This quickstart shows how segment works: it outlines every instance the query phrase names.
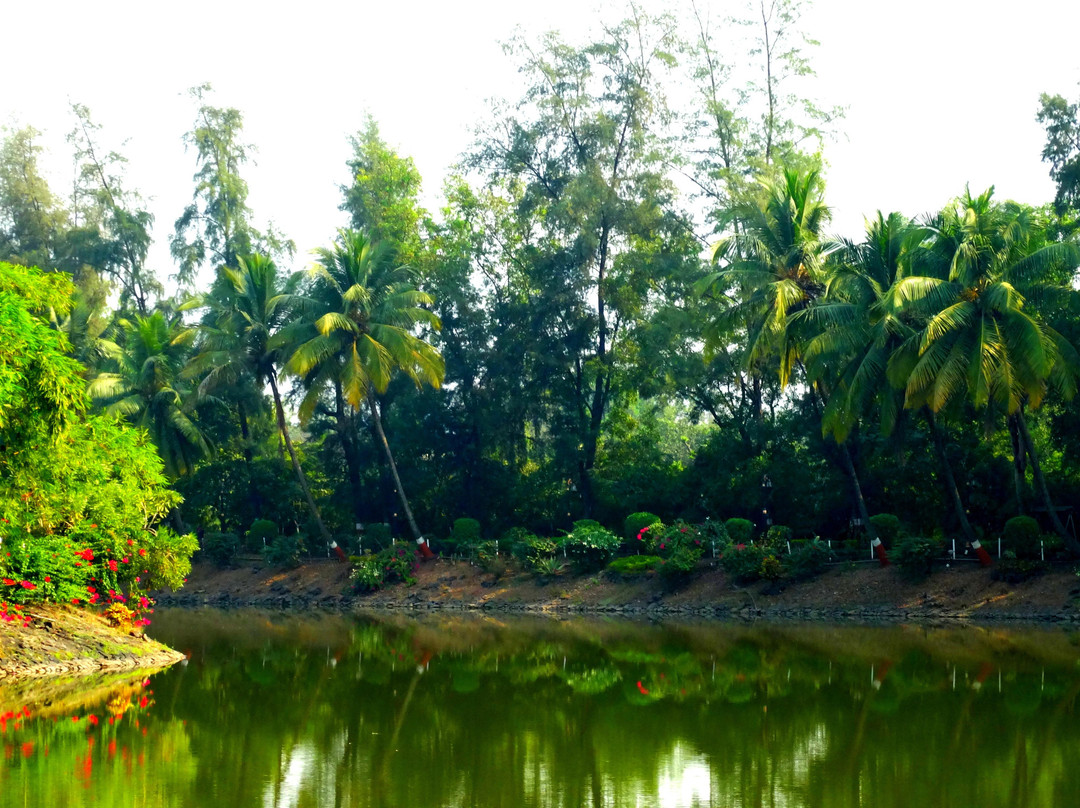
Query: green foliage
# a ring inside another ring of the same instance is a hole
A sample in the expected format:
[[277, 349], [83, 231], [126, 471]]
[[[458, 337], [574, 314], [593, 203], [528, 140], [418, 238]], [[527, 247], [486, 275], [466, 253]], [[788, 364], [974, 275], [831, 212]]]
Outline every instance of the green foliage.
[[1005, 549], [1013, 551], [1018, 559], [1034, 560], [1040, 558], [1040, 547], [1041, 531], [1037, 522], [1034, 518], [1026, 516], [1018, 516], [1008, 520], [1005, 524], [1002, 537]]
[[608, 572], [626, 579], [635, 579], [654, 571], [661, 562], [661, 557], [654, 555], [632, 555], [614, 559], [607, 565]]
[[741, 544], [749, 544], [753, 537], [754, 529], [753, 523], [749, 520], [742, 518], [735, 517], [725, 521], [724, 526], [731, 542], [736, 545]]
[[257, 519], [252, 522], [250, 527], [245, 534], [245, 546], [250, 551], [261, 552], [277, 538], [280, 532], [277, 524], [271, 520], [265, 519]]
[[893, 514], [887, 513], [882, 513], [870, 516], [870, 521], [883, 544], [887, 549], [891, 549], [895, 545], [901, 534], [902, 528], [899, 518]]
[[554, 557], [559, 545], [554, 539], [541, 537], [535, 535], [519, 529], [515, 529], [504, 535], [504, 542], [513, 537], [509, 545], [510, 551], [514, 557], [518, 558], [527, 569], [533, 572], [539, 572], [549, 567], [548, 561]]
[[791, 528], [781, 525], [771, 525], [762, 540], [762, 544], [767, 548], [774, 552], [787, 552], [787, 543], [791, 540], [792, 532]]
[[825, 542], [816, 538], [810, 541], [801, 542], [793, 546], [792, 553], [782, 558], [786, 574], [794, 580], [808, 580], [818, 575], [825, 570], [827, 564], [834, 559], [834, 555]]
[[1020, 583], [1046, 573], [1050, 568], [1049, 562], [1027, 558], [1004, 558], [998, 559], [991, 570], [991, 579], [1012, 584]]
[[589, 524], [590, 520], [583, 520], [575, 525], [575, 529], [562, 540], [562, 545], [570, 559], [582, 570], [594, 570], [603, 567], [615, 556], [621, 544], [621, 539], [613, 533], [595, 523]]
[[741, 583], [747, 583], [760, 579], [762, 575], [763, 564], [767, 558], [773, 558], [765, 548], [755, 545], [745, 545], [738, 542], [726, 549], [720, 559], [721, 568], [735, 581]]
[[940, 539], [914, 536], [906, 536], [897, 541], [889, 558], [907, 575], [915, 579], [920, 579], [929, 576], [934, 558], [940, 557], [944, 550], [944, 545]]
[[400, 583], [411, 585], [415, 582], [415, 574], [417, 567], [415, 556], [405, 545], [397, 545], [383, 550], [378, 553], [353, 558], [354, 567], [350, 574], [354, 590], [360, 592], [375, 591], [391, 584]]
[[459, 554], [466, 554], [473, 552], [482, 539], [482, 534], [480, 522], [474, 518], [465, 517], [454, 520], [452, 530], [443, 543], [445, 547], [450, 553]]
[[299, 566], [306, 551], [305, 538], [302, 534], [296, 534], [289, 536], [278, 534], [273, 539], [262, 551], [263, 557], [267, 565], [274, 568], [289, 569]]
[[652, 513], [646, 512], [636, 512], [628, 516], [624, 523], [624, 539], [630, 543], [636, 542], [638, 535], [643, 528], [661, 522], [660, 517]]
[[232, 567], [240, 550], [240, 541], [235, 533], [221, 532], [210, 532], [203, 535], [201, 546], [200, 557], [219, 567]]
[[378, 548], [380, 550], [384, 550], [392, 546], [392, 533], [391, 526], [386, 523], [379, 522], [366, 525], [364, 540], [364, 544], [366, 549]]

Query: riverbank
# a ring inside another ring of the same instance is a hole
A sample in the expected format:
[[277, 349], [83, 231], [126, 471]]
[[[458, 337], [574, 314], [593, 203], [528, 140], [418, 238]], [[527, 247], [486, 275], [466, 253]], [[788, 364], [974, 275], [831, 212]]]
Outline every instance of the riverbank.
[[527, 574], [494, 574], [464, 561], [439, 560], [421, 564], [413, 586], [397, 585], [374, 593], [350, 594], [348, 564], [319, 560], [288, 571], [269, 569], [254, 561], [225, 571], [206, 564], [195, 564], [184, 590], [156, 595], [160, 606], [251, 606], [300, 609], [475, 610], [498, 612], [569, 612], [822, 620], [845, 619], [880, 620], [1017, 620], [1080, 623], [1080, 579], [1071, 571], [1053, 571], [1016, 585], [993, 580], [989, 570], [964, 562], [938, 568], [923, 581], [911, 581], [894, 567], [883, 568], [871, 563], [834, 566], [815, 579], [801, 582], [760, 582], [746, 586], [733, 585], [719, 568], [706, 566], [681, 588], [669, 588], [659, 576], [648, 575], [636, 580], [620, 580], [606, 573], [583, 576], [562, 575], [546, 581]]
[[100, 616], [87, 610], [55, 605], [24, 606], [19, 612], [20, 620], [0, 621], [0, 682], [72, 675], [77, 676], [154, 669], [170, 665], [182, 659], [183, 655], [137, 632], [126, 633], [110, 625]]

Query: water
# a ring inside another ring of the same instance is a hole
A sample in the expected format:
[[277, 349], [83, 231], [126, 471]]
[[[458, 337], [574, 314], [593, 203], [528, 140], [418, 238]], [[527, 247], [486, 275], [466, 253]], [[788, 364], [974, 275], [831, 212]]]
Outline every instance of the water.
[[1079, 635], [1062, 630], [735, 624], [658, 624], [595, 620], [503, 619], [436, 614], [420, 621], [398, 616], [299, 616], [251, 611], [173, 610], [157, 614], [154, 635], [189, 654], [187, 661], [162, 673], [0, 689], [0, 806], [137, 806], [286, 806], [491, 807], [576, 806], [818, 806], [822, 808], [914, 806], [1070, 806], [1080, 804]]

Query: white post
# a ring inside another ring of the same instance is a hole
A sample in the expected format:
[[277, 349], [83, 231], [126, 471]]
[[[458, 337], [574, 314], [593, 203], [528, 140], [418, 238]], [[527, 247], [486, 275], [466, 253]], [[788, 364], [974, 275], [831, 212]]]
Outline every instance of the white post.
[[1040, 538], [1040, 560], [1045, 562], [1045, 548], [1044, 541]]
[[786, 542], [787, 550], [788, 554], [790, 555], [792, 551], [791, 550], [790, 540]]
[[952, 545], [951, 554], [952, 560], [956, 560], [956, 542], [955, 537], [952, 541]]
[[997, 540], [997, 546], [998, 550], [997, 555], [1000, 560], [1002, 553], [1002, 540], [1000, 535]]

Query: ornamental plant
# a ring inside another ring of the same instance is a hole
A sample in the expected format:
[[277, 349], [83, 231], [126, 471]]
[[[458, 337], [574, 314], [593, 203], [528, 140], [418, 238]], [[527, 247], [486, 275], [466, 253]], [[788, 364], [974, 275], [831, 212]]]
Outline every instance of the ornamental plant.
[[624, 523], [624, 534], [625, 540], [629, 543], [633, 543], [637, 537], [642, 528], [661, 522], [660, 517], [655, 514], [648, 512], [636, 512], [628, 515]]
[[354, 591], [361, 592], [375, 591], [391, 584], [397, 583], [414, 584], [416, 580], [415, 576], [418, 566], [414, 553], [404, 543], [384, 549], [378, 553], [352, 558], [354, 567], [350, 574], [350, 578]]
[[567, 554], [581, 570], [594, 570], [605, 566], [617, 553], [621, 544], [621, 539], [610, 531], [598, 525], [585, 524], [584, 520], [575, 524], [574, 530], [561, 541]]
[[739, 543], [729, 547], [720, 558], [721, 567], [737, 582], [746, 583], [758, 580], [762, 577], [762, 566], [765, 560], [770, 555], [763, 547]]
[[753, 536], [753, 523], [749, 520], [736, 517], [728, 519], [725, 523], [725, 528], [733, 544], [740, 544], [749, 545]]

